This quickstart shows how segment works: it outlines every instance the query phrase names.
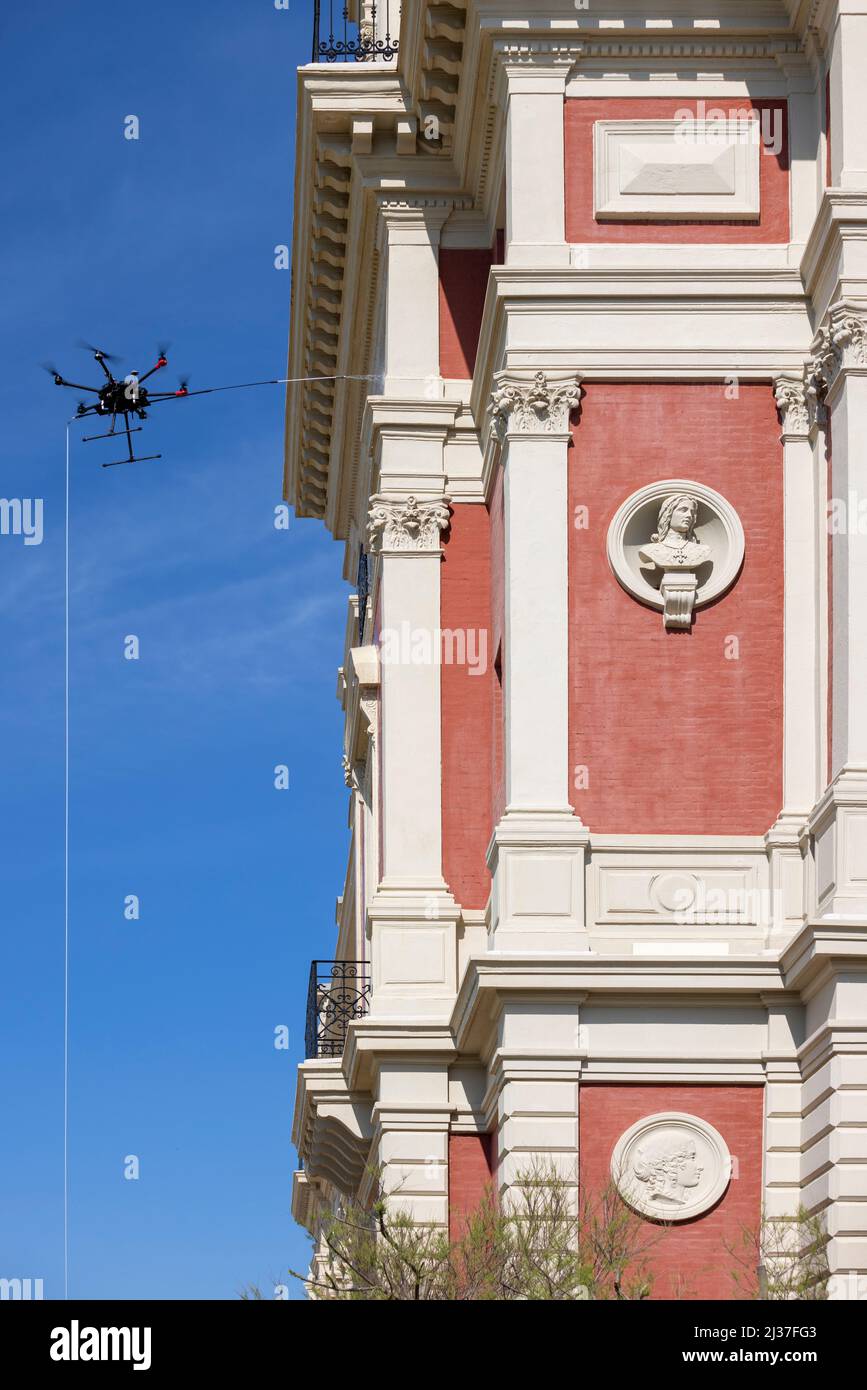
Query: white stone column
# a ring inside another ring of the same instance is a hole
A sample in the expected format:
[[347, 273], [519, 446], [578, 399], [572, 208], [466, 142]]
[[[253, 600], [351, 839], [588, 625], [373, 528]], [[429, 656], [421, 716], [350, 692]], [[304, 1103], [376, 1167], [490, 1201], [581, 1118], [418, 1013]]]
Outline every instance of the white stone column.
[[807, 372], [809, 392], [823, 399], [831, 420], [832, 478], [828, 523], [831, 552], [831, 743], [832, 781], [813, 812], [810, 824], [814, 839], [816, 908], [820, 914], [867, 920], [867, 655], [867, 306], [840, 300], [830, 308], [826, 325], [819, 331]]
[[834, 1300], [867, 1297], [867, 1127], [863, 1121], [867, 1112], [867, 979], [860, 957], [835, 961], [831, 982], [807, 1005], [807, 1043], [803, 1049], [802, 1198], [807, 1211], [821, 1213], [829, 1237], [828, 1258], [832, 1277], [829, 1293]]
[[382, 877], [368, 911], [372, 935], [372, 1014], [437, 1017], [448, 1013], [456, 990], [456, 924], [458, 911], [442, 877], [442, 799], [440, 637], [441, 535], [449, 523], [448, 498], [398, 498], [381, 494], [371, 498], [369, 534], [372, 552], [380, 556], [380, 764], [383, 865]]
[[533, 377], [499, 374], [493, 396], [493, 419], [500, 438], [504, 473], [505, 578], [504, 690], [506, 811], [494, 834], [489, 859], [494, 877], [492, 925], [495, 948], [540, 951], [587, 949], [584, 913], [584, 860], [588, 833], [569, 805], [568, 459], [570, 411], [580, 403], [580, 389], [574, 376], [556, 381], [541, 371]]
[[763, 1208], [768, 1220], [796, 1216], [801, 1200], [801, 1160], [802, 1095], [798, 1048], [803, 1036], [803, 1008], [798, 994], [794, 993], [788, 996], [770, 995], [763, 999], [768, 1011], [768, 1038], [764, 1058], [766, 1081], [765, 1096]]
[[[373, 1109], [374, 1133], [372, 1148], [372, 1168], [379, 1169], [378, 1177], [392, 1210], [405, 1212], [419, 1223], [448, 1227], [448, 1140], [451, 1112], [448, 1078], [448, 1060], [429, 1053], [420, 1059], [384, 1058], [379, 1064], [377, 1095]], [[369, 1171], [361, 1191], [362, 1198], [368, 1194], [375, 1174]]]
[[385, 334], [384, 395], [404, 399], [420, 398], [430, 400], [443, 397], [443, 387], [439, 364], [439, 283], [438, 252], [441, 230], [453, 207], [449, 200], [383, 199], [380, 203], [379, 250], [384, 262], [385, 310]]
[[862, 0], [837, 0], [830, 37], [831, 181], [833, 187], [867, 190], [867, 84], [864, 79], [864, 62], [867, 51], [867, 8]]
[[505, 998], [497, 1027], [497, 1043], [490, 1066], [489, 1096], [495, 1104], [495, 1174], [497, 1191], [502, 1204], [521, 1208], [522, 1178], [540, 1171], [554, 1174], [570, 1187], [577, 1211], [578, 1193], [578, 1091], [582, 1057], [579, 1042], [578, 1010], [583, 996], [574, 994], [569, 1000], [549, 998], [544, 1002]]
[[786, 374], [776, 378], [774, 391], [782, 422], [784, 518], [784, 574], [783, 805], [777, 821], [766, 837], [770, 858], [772, 897], [771, 930], [790, 934], [800, 926], [806, 907], [803, 850], [806, 824], [822, 788], [823, 749], [820, 704], [820, 527], [824, 524], [820, 514], [818, 467], [806, 392], [802, 377]]
[[564, 97], [571, 58], [556, 59], [546, 54], [530, 55], [524, 52], [519, 61], [511, 61], [507, 53], [500, 70], [500, 100], [506, 111], [506, 258], [508, 264], [559, 266], [569, 264], [569, 251], [565, 235]]

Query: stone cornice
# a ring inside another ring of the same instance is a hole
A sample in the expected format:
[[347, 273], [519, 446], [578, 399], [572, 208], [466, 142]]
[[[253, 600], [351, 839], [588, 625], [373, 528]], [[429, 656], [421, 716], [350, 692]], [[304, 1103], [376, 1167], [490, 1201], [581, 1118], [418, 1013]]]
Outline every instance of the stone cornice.
[[432, 196], [399, 197], [386, 193], [380, 193], [377, 198], [380, 224], [378, 238], [379, 249], [383, 251], [389, 242], [427, 242], [437, 246], [442, 227], [453, 211], [469, 209], [472, 205], [471, 199]]
[[864, 241], [867, 237], [867, 193], [854, 190], [831, 188], [825, 190], [803, 253], [802, 264], [803, 281], [807, 292], [815, 299], [824, 287], [822, 298], [815, 306], [821, 314], [827, 302], [826, 295], [832, 297], [841, 293], [840, 277], [846, 277], [847, 269], [843, 259], [846, 243]]
[[394, 1022], [369, 1016], [349, 1024], [342, 1062], [342, 1071], [347, 1086], [357, 1091], [370, 1087], [380, 1059], [386, 1056], [412, 1058], [422, 1057], [434, 1063], [451, 1064], [456, 1058], [454, 1043], [448, 1025], [408, 1019]]
[[372, 1129], [370, 1097], [347, 1088], [340, 1059], [305, 1060], [297, 1069], [296, 1097], [292, 1131], [292, 1139], [310, 1177], [323, 1179], [344, 1192], [353, 1193], [361, 1180], [369, 1151]]
[[838, 975], [856, 973], [867, 978], [867, 924], [828, 919], [807, 922], [781, 953], [780, 964], [786, 989], [798, 990], [805, 1001]]
[[450, 1024], [457, 1051], [482, 1056], [488, 1048], [503, 998], [520, 996], [604, 994], [607, 999], [649, 995], [693, 1001], [699, 996], [725, 1003], [779, 994], [785, 988], [778, 960], [758, 957], [690, 958], [685, 954], [681, 960], [581, 955], [532, 957], [492, 953], [469, 960], [458, 993]]

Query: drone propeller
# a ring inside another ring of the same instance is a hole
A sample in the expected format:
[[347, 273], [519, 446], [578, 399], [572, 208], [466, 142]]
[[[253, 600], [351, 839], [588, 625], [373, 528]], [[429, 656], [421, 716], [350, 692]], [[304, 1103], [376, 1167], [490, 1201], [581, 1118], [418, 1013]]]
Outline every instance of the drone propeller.
[[177, 396], [185, 396], [189, 394], [189, 377], [179, 379], [178, 388], [174, 394]]
[[57, 368], [51, 363], [44, 362], [39, 364], [42, 369], [50, 374], [54, 378], [56, 383], [60, 383], [62, 379], [61, 375]]
[[77, 339], [77, 346], [90, 352], [96, 357], [107, 362], [118, 362], [123, 359], [119, 356], [107, 353], [82, 339]]

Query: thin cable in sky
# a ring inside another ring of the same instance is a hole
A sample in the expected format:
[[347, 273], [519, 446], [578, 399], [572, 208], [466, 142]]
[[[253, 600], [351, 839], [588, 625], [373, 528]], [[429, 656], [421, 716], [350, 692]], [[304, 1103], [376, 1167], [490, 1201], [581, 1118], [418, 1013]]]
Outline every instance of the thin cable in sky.
[[275, 384], [291, 384], [318, 381], [371, 381], [377, 379], [372, 375], [355, 376], [347, 375], [334, 375], [332, 376], [309, 376], [297, 378], [273, 379], [237, 384], [227, 385], [214, 388], [205, 388], [194, 391], [185, 391], [177, 394], [177, 399], [231, 390]]

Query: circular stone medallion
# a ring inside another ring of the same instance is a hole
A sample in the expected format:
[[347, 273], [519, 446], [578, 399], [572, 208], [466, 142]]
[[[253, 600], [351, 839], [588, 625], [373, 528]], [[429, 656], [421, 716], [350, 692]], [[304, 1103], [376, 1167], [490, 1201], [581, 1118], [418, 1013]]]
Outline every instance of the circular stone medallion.
[[[636, 599], [647, 606], [662, 609], [665, 601], [661, 585], [663, 569], [648, 561], [648, 551], [658, 558], [667, 546], [653, 543], [652, 536], [658, 535], [661, 507], [666, 500], [681, 497], [689, 498], [694, 508], [691, 541], [680, 553], [673, 544], [668, 546], [675, 569], [681, 552], [686, 570], [695, 575], [695, 610], [716, 600], [732, 586], [740, 571], [744, 557], [745, 540], [740, 518], [726, 498], [706, 485], [688, 479], [668, 478], [641, 488], [625, 499], [613, 517], [607, 536], [607, 553], [610, 566], [621, 586]], [[695, 555], [695, 563], [690, 563], [690, 554]]]
[[650, 1218], [668, 1222], [691, 1219], [709, 1210], [725, 1192], [731, 1177], [731, 1158], [725, 1141], [716, 1129], [705, 1121], [686, 1113], [664, 1112], [645, 1117], [632, 1126], [621, 1136], [613, 1152], [611, 1166], [612, 1177], [621, 1195], [633, 1209]]

